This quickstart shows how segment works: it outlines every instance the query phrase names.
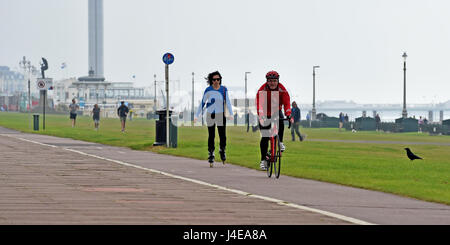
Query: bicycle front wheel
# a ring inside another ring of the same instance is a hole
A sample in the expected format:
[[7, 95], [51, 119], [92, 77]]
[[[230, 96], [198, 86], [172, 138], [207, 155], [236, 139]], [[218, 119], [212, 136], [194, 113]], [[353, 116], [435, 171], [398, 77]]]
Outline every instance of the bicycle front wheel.
[[272, 164], [275, 176], [278, 172], [277, 164], [278, 154], [279, 148], [280, 150], [278, 137], [276, 134], [273, 139], [273, 148], [272, 150], [273, 156], [271, 164]]
[[275, 148], [276, 144], [276, 138], [271, 138], [270, 141], [270, 149], [267, 155], [267, 176], [270, 178], [272, 175], [273, 170], [276, 160], [274, 160], [275, 158], [276, 152], [274, 148]]
[[274, 165], [269, 159], [267, 163], [268, 164], [267, 167], [266, 172], [267, 170], [267, 176], [270, 178], [272, 175], [273, 165]]
[[275, 161], [273, 162], [274, 168], [274, 173], [276, 178], [279, 178], [281, 170], [281, 151], [280, 142], [278, 139], [277, 144], [278, 148], [277, 149], [275, 157]]

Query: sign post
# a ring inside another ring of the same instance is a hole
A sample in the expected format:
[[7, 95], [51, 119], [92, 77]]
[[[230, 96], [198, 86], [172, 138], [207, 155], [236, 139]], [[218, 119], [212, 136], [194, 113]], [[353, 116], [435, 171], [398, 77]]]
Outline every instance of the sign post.
[[38, 78], [37, 81], [37, 86], [38, 90], [42, 91], [41, 95], [43, 95], [43, 130], [45, 130], [45, 112], [47, 92], [48, 89], [52, 89], [52, 78]]
[[174, 61], [174, 56], [170, 53], [165, 53], [163, 56], [163, 61], [165, 64], [165, 69], [166, 89], [166, 141], [167, 147], [170, 147], [170, 122], [170, 116], [169, 109], [170, 111], [169, 100], [169, 65], [173, 63]]

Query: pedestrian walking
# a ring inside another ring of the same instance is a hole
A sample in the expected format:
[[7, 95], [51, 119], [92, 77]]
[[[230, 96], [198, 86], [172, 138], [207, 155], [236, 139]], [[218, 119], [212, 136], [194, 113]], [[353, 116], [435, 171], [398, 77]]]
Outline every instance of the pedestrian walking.
[[77, 114], [77, 110], [79, 109], [79, 105], [77, 103], [76, 105], [76, 100], [74, 99], [72, 99], [72, 104], [69, 105], [70, 114], [70, 118], [72, 123], [72, 128], [75, 127]]
[[422, 131], [422, 129], [424, 122], [422, 118], [422, 116], [420, 116], [419, 119], [418, 123], [418, 127], [419, 131], [417, 132], [421, 133]]
[[117, 110], [117, 113], [120, 119], [121, 123], [121, 127], [122, 127], [121, 131], [124, 132], [125, 132], [125, 126], [127, 115], [129, 111], [129, 108], [125, 105], [124, 101], [121, 101], [121, 104]]
[[292, 104], [291, 117], [293, 117], [293, 124], [291, 127], [292, 142], [293, 141], [295, 141], [295, 134], [297, 134], [299, 138], [300, 142], [304, 140], [304, 136], [300, 133], [299, 129], [301, 117], [301, 112], [297, 105], [295, 101]]
[[226, 118], [232, 121], [233, 117], [230, 115], [233, 115], [231, 103], [229, 97], [227, 88], [222, 85], [222, 77], [218, 70], [209, 74], [207, 79], [210, 86], [205, 89], [204, 93], [194, 120], [194, 124], [198, 119], [198, 117], [202, 115], [204, 107], [206, 106], [206, 119], [208, 130], [208, 161], [211, 167], [213, 167], [215, 156], [214, 152], [215, 150], [215, 129], [217, 125], [220, 141], [220, 149], [219, 151], [222, 162], [225, 163], [226, 157], [225, 151], [226, 149]]
[[341, 112], [340, 111], [339, 118], [339, 130], [340, 132], [342, 128], [345, 120], [344, 114]]
[[100, 117], [100, 109], [98, 105], [99, 104], [95, 104], [93, 110], [92, 109], [93, 118], [96, 132], [97, 130], [98, 132]]
[[132, 121], [133, 111], [133, 109], [129, 109], [129, 117], [130, 121]]
[[381, 119], [378, 113], [377, 113], [375, 117], [376, 127], [376, 131], [379, 131], [381, 128]]

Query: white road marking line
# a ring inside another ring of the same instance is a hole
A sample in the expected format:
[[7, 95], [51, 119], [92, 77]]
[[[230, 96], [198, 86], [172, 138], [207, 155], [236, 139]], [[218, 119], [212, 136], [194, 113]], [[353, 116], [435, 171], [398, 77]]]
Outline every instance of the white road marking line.
[[14, 137], [10, 135], [4, 134], [0, 134], [0, 135], [8, 137], [17, 139], [28, 142], [37, 144], [45, 146], [53, 147], [54, 148], [58, 148], [57, 146], [46, 144], [30, 140], [18, 137]]
[[[67, 148], [60, 148], [62, 149], [83, 155], [99, 159], [117, 163], [124, 166], [132, 167], [143, 170], [155, 173], [160, 174], [174, 178], [183, 180], [223, 190], [250, 197], [264, 200], [278, 204], [316, 213], [331, 217], [352, 223], [362, 225], [376, 225], [373, 223], [371, 223], [354, 218], [330, 212], [305, 206], [287, 202], [282, 200], [264, 196], [252, 194], [241, 190], [233, 189], [218, 185], [209, 183], [202, 181], [181, 176], [168, 173], [161, 171], [140, 166], [116, 160], [94, 155], [76, 150]], [[4, 136], [14, 138], [28, 142], [37, 144], [45, 146], [49, 146], [55, 148], [59, 148], [59, 147], [34, 141], [2, 134]]]

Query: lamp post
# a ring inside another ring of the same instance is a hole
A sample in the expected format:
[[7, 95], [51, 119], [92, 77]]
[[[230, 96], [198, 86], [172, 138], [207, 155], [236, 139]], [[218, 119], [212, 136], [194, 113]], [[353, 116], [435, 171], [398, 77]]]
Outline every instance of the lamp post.
[[404, 81], [403, 98], [403, 103], [402, 118], [407, 118], [406, 101], [406, 61], [407, 55], [405, 51], [402, 56], [404, 60], [404, 65], [403, 69], [404, 75]]
[[22, 61], [19, 62], [19, 64], [24, 70], [24, 77], [27, 72], [28, 76], [28, 82], [27, 86], [28, 90], [28, 105], [29, 109], [27, 110], [31, 110], [30, 103], [30, 84], [31, 68], [32, 68], [31, 64], [29, 60], [26, 60], [26, 58], [24, 55]]
[[195, 73], [193, 71], [192, 74], [192, 97], [191, 112], [191, 121], [193, 127], [194, 125], [194, 77]]
[[[28, 91], [28, 108], [27, 110], [29, 114], [31, 110], [31, 99], [30, 86], [30, 82], [31, 70], [33, 66], [31, 66], [31, 63], [28, 59], [27, 61], [25, 56], [24, 55], [22, 61], [19, 62], [19, 64], [24, 70], [24, 75], [28, 72], [28, 81], [27, 85]], [[31, 119], [30, 117], [29, 124], [30, 130], [31, 128]]]
[[316, 116], [315, 99], [315, 70], [316, 68], [320, 68], [320, 66], [313, 66], [313, 101], [311, 120], [316, 120]]
[[249, 130], [249, 125], [248, 108], [247, 91], [247, 74], [249, 74], [252, 72], [245, 72], [245, 122], [247, 126], [247, 133]]
[[155, 114], [154, 118], [156, 118], [156, 95], [157, 97], [156, 90], [156, 74], [154, 74], [154, 107], [153, 105], [154, 110], [154, 114]]

